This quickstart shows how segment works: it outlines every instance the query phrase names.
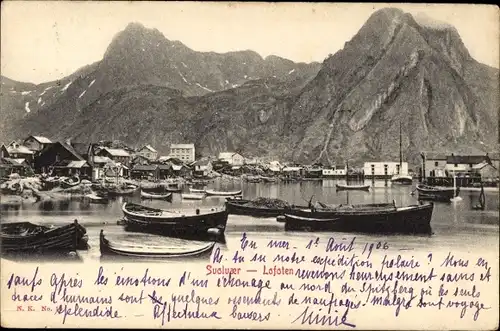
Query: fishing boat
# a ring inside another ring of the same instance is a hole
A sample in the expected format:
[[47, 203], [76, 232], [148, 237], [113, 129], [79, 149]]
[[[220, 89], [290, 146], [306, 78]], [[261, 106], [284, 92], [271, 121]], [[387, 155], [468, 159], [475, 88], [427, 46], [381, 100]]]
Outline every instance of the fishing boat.
[[407, 185], [411, 185], [413, 181], [413, 177], [408, 174], [403, 172], [403, 167], [402, 158], [403, 160], [402, 151], [402, 134], [401, 123], [400, 121], [399, 132], [399, 166], [398, 173], [392, 176], [391, 179], [391, 183], [396, 184]]
[[431, 229], [430, 224], [434, 207], [433, 203], [428, 203], [398, 207], [397, 207], [394, 201], [392, 204], [371, 204], [349, 205], [341, 205], [334, 207], [329, 207], [324, 205], [320, 208], [304, 209], [294, 209], [284, 215], [284, 217], [279, 217], [277, 222], [285, 222], [285, 230], [290, 231], [300, 230], [323, 231], [355, 232], [370, 233], [430, 233]]
[[369, 191], [370, 187], [370, 185], [369, 184], [365, 185], [363, 184], [359, 185], [345, 184], [336, 184], [337, 191], [338, 190], [358, 190]]
[[100, 248], [101, 256], [106, 256], [148, 259], [172, 259], [195, 258], [208, 258], [210, 257], [215, 246], [215, 242], [207, 244], [198, 248], [181, 247], [163, 248], [160, 249], [151, 247], [147, 248], [136, 246], [125, 245], [118, 243], [112, 242], [104, 236], [104, 232], [101, 228], [100, 235]]
[[203, 193], [184, 193], [181, 195], [183, 200], [201, 200], [205, 198], [205, 194]]
[[427, 200], [442, 201], [447, 202], [459, 195], [459, 188], [447, 187], [431, 186], [423, 184], [417, 184], [416, 188], [418, 192], [418, 200]]
[[208, 190], [207, 188], [206, 193], [207, 195], [214, 196], [234, 196], [241, 195], [242, 191], [243, 190], [235, 191], [222, 191]]
[[128, 185], [124, 186], [114, 186], [104, 187], [103, 190], [104, 191], [110, 196], [123, 196], [130, 195], [134, 194], [137, 190], [139, 186], [131, 185]]
[[31, 253], [54, 252], [67, 252], [88, 249], [86, 229], [75, 220], [73, 223], [58, 227], [52, 227], [35, 224], [28, 222], [18, 222], [1, 224], [1, 231], [0, 235], [2, 251], [9, 253]]
[[253, 200], [237, 199], [228, 198], [226, 201], [226, 209], [229, 214], [240, 215], [244, 215], [256, 217], [276, 217], [280, 215], [284, 215], [288, 210], [295, 208], [306, 208], [308, 207], [298, 206], [277, 207], [270, 206], [252, 204]]
[[212, 235], [217, 236], [223, 235], [227, 224], [228, 214], [226, 210], [218, 210], [213, 208], [203, 212], [199, 209], [188, 211], [170, 211], [148, 207], [127, 202], [122, 205], [122, 210], [124, 214], [124, 221], [126, 230], [163, 234], [173, 236], [181, 236], [187, 234], [193, 235], [195, 239], [197, 236], [204, 237]]
[[88, 194], [84, 196], [86, 197], [85, 198], [89, 200], [90, 203], [99, 204], [106, 204], [109, 202], [108, 198], [100, 196], [96, 194]]
[[80, 178], [77, 176], [72, 176], [74, 177], [66, 178], [61, 178], [59, 182], [61, 187], [66, 189], [69, 188], [74, 187], [80, 184]]
[[158, 194], [148, 193], [141, 190], [140, 195], [141, 193], [141, 199], [152, 199], [161, 200], [172, 201], [172, 193], [162, 194]]

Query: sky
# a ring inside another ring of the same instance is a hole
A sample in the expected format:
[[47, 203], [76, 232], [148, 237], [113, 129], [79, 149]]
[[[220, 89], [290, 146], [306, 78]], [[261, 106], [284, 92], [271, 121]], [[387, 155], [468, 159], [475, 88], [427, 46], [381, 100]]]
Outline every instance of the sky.
[[274, 3], [126, 2], [1, 1], [1, 74], [17, 81], [40, 83], [59, 79], [72, 73], [83, 66], [100, 60], [114, 36], [132, 22], [138, 22], [149, 28], [156, 28], [171, 40], [179, 40], [193, 50], [223, 52], [242, 50], [254, 50], [263, 57], [273, 54], [298, 62], [322, 61], [329, 55], [343, 48], [344, 44], [353, 37], [370, 16], [377, 10], [386, 7], [396, 7], [415, 15], [425, 14], [429, 17], [455, 26], [471, 55], [478, 61], [499, 68], [499, 13], [497, 7], [485, 5], [447, 5], [394, 4]]

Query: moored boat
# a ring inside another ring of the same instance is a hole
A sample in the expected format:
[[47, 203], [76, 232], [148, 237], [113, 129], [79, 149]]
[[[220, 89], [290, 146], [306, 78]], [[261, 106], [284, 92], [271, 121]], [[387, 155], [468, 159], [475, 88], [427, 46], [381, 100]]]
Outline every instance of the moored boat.
[[78, 176], [74, 176], [74, 177], [60, 179], [60, 183], [59, 181], [61, 187], [66, 189], [69, 188], [74, 187], [80, 184], [80, 179]]
[[205, 198], [205, 194], [203, 193], [184, 193], [181, 195], [183, 200], [201, 200]]
[[447, 187], [430, 186], [423, 184], [417, 184], [416, 188], [418, 192], [418, 200], [427, 200], [442, 201], [447, 202], [458, 195], [459, 191], [459, 188]]
[[177, 183], [173, 183], [171, 184], [166, 184], [165, 189], [165, 191], [169, 192], [173, 192], [178, 193], [182, 191], [182, 190], [179, 184]]
[[131, 203], [124, 203], [122, 209], [124, 216], [124, 222], [126, 230], [140, 231], [167, 235], [171, 236], [182, 237], [186, 235], [191, 235], [195, 238], [200, 237], [223, 236], [227, 224], [228, 214], [226, 210], [218, 210], [214, 208], [203, 211], [199, 209], [187, 211], [170, 211], [148, 207]]
[[126, 246], [120, 243], [112, 242], [104, 236], [104, 232], [101, 228], [100, 235], [100, 248], [101, 256], [107, 256], [148, 259], [172, 259], [195, 258], [209, 258], [215, 246], [215, 242], [209, 243], [197, 248], [181, 247], [162, 248], [160, 249], [152, 247], [148, 248], [136, 246]]
[[35, 224], [28, 222], [18, 222], [1, 224], [1, 230], [0, 235], [2, 251], [8, 253], [32, 253], [55, 252], [67, 252], [88, 249], [86, 229], [75, 220], [70, 224], [58, 227], [51, 227]]
[[[285, 223], [285, 230], [303, 230], [352, 232], [377, 233], [430, 233], [431, 229], [430, 224], [434, 207], [433, 203], [427, 203], [402, 207], [398, 207], [394, 204], [340, 205], [332, 208], [294, 209], [284, 215], [284, 217], [277, 220]], [[330, 220], [329, 222], [317, 221], [326, 219]], [[311, 222], [306, 222], [308, 218]]]
[[162, 194], [158, 194], [148, 193], [141, 190], [141, 199], [152, 199], [161, 200], [172, 201], [172, 193]]
[[228, 198], [226, 202], [226, 209], [229, 214], [242, 215], [257, 217], [276, 217], [280, 215], [284, 215], [288, 210], [295, 208], [307, 208], [307, 207], [283, 205], [281, 206], [270, 206], [255, 204], [252, 200], [238, 199], [230, 199]]
[[103, 187], [102, 190], [108, 194], [106, 195], [113, 196], [121, 196], [130, 195], [134, 194], [137, 190], [139, 186], [132, 185], [128, 185], [126, 186], [115, 186]]
[[350, 184], [336, 184], [336, 189], [339, 190], [358, 190], [369, 191], [371, 185], [367, 184], [354, 185]]
[[100, 196], [96, 194], [88, 194], [84, 196], [86, 197], [85, 198], [89, 200], [90, 203], [99, 204], [107, 204], [109, 201], [109, 199], [105, 197]]
[[395, 175], [391, 177], [391, 183], [396, 184], [407, 185], [411, 185], [413, 181], [412, 177], [409, 175]]
[[208, 190], [207, 188], [206, 193], [207, 195], [214, 196], [234, 196], [241, 195], [242, 191], [243, 190], [233, 191], [222, 191]]
[[199, 189], [191, 188], [189, 189], [190, 193], [206, 193], [206, 189], [205, 188], [203, 189]]

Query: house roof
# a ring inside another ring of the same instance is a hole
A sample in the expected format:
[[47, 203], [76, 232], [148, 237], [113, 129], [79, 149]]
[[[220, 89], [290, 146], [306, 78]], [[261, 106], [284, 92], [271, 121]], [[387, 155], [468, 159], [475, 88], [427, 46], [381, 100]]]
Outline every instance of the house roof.
[[158, 166], [156, 165], [140, 165], [140, 164], [133, 167], [133, 171], [154, 171], [156, 170]]
[[448, 164], [478, 164], [484, 161], [488, 162], [489, 158], [485, 155], [451, 155], [446, 158]]
[[124, 157], [129, 157], [130, 155], [128, 152], [123, 149], [108, 148], [104, 148], [109, 154], [113, 156]]
[[152, 152], [155, 153], [157, 153], [157, 150], [156, 150], [151, 146], [149, 144], [144, 146], [139, 150], [147, 149]]
[[77, 158], [79, 159], [77, 160], [84, 160], [84, 159], [72, 146], [62, 142], [59, 142], [60, 145], [66, 149]]
[[112, 162], [112, 161], [109, 157], [103, 156], [94, 156], [93, 158], [93, 162], [99, 164], [106, 164]]
[[37, 141], [40, 143], [45, 144], [51, 144], [52, 142], [51, 140], [45, 137], [41, 136], [35, 136], [33, 135], [27, 138], [27, 139], [31, 137], [32, 137]]
[[84, 160], [80, 160], [78, 161], [72, 161], [66, 166], [69, 168], [78, 168], [87, 167], [89, 166], [87, 162]]
[[158, 168], [161, 170], [168, 170], [173, 167], [172, 166], [171, 164], [161, 164], [157, 166], [159, 167]]
[[7, 147], [7, 152], [10, 154], [16, 153], [19, 154], [33, 154], [34, 152], [27, 148], [27, 147], [20, 144], [15, 144], [13, 145], [9, 145], [11, 146]]
[[172, 169], [176, 171], [178, 171], [182, 169], [183, 167], [183, 165], [178, 165], [172, 164]]
[[[8, 166], [17, 167], [24, 167], [28, 165], [24, 162], [24, 159], [3, 158], [2, 158], [0, 158], [0, 164], [3, 164]], [[23, 162], [19, 162], [19, 160], [23, 160]]]
[[446, 160], [447, 158], [446, 154], [441, 152], [435, 152], [431, 151], [429, 152], [422, 152], [425, 156], [426, 160]]

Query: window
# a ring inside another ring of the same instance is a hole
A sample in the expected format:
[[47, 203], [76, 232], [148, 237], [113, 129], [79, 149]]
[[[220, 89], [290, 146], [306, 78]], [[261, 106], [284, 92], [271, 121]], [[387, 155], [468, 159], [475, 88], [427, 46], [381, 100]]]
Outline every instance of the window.
[[386, 164], [384, 164], [384, 175], [387, 175], [388, 173], [388, 165]]
[[458, 163], [457, 165], [455, 162], [454, 167], [458, 167]]
[[469, 163], [469, 167], [472, 168], [473, 166], [472, 162], [470, 165]]
[[437, 160], [435, 163], [434, 161], [434, 166], [437, 167], [438, 167], [439, 163]]

